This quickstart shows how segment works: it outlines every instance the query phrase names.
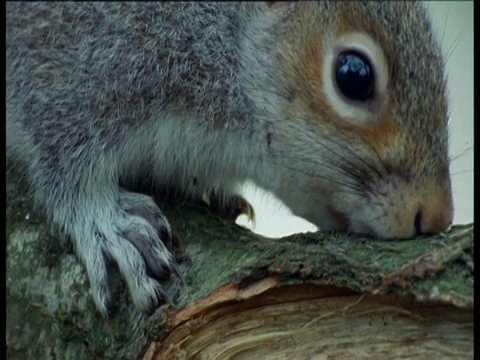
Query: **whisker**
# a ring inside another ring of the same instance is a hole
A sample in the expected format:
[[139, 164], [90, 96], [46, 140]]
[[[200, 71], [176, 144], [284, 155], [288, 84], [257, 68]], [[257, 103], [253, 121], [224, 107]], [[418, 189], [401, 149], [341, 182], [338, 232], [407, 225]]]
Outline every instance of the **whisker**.
[[[351, 175], [347, 178], [352, 178], [357, 179], [357, 181], [351, 182], [340, 182], [337, 180], [334, 181], [325, 177], [324, 176], [324, 180], [328, 180], [332, 182], [347, 186], [352, 188], [355, 187], [359, 190], [363, 190], [363, 187], [358, 186], [359, 180], [363, 179], [362, 174], [359, 174], [352, 171], [348, 171], [349, 169], [342, 168], [342, 166], [339, 166], [339, 161], [333, 161], [330, 159], [322, 162], [315, 166], [321, 166], [322, 168], [332, 170], [333, 173], [339, 173], [341, 169], [341, 171], [345, 173]], [[298, 168], [297, 170], [304, 171], [302, 172], [313, 177], [319, 177], [317, 173], [307, 172], [306, 171]], [[308, 162], [309, 168], [311, 165], [310, 160]], [[308, 163], [306, 161], [300, 163]], [[294, 169], [291, 165], [289, 166]]]
[[[355, 151], [348, 146], [344, 148], [349, 151], [353, 156], [361, 162], [367, 167], [375, 173], [378, 177], [382, 177], [382, 173], [378, 170], [378, 168], [372, 165], [371, 162], [367, 162], [365, 158], [361, 156]], [[373, 151], [373, 152], [381, 165], [384, 166], [384, 165], [378, 153], [374, 147], [369, 143], [369, 142], [365, 141], [363, 142], [369, 146]], [[336, 140], [331, 139], [332, 143]], [[340, 146], [337, 142], [336, 145]]]
[[386, 216], [385, 211], [383, 211], [383, 213], [379, 215], [369, 218], [365, 221], [365, 223], [370, 224]]
[[[341, 152], [335, 151], [334, 147], [329, 146], [325, 143], [318, 143], [321, 145], [339, 160], [335, 162], [335, 168], [340, 168], [346, 173], [360, 181], [365, 182], [369, 179], [372, 179], [372, 174], [366, 169], [369, 169], [375, 173], [379, 176], [381, 175], [379, 171], [374, 167], [370, 164], [353, 149], [340, 143], [334, 139], [327, 140], [338, 148], [343, 150], [347, 150], [352, 157], [359, 160], [365, 167], [359, 166], [359, 163], [354, 161], [348, 157], [344, 156]], [[341, 164], [346, 164], [343, 166], [339, 165]]]
[[465, 148], [462, 152], [458, 154], [451, 157], [450, 158], [450, 163], [452, 163], [458, 159], [462, 156], [464, 155], [469, 151], [473, 150], [473, 146], [472, 146]]
[[[332, 170], [332, 176], [324, 175], [320, 175], [312, 171], [307, 170], [312, 167], [311, 165], [311, 161], [301, 161], [291, 164], [278, 163], [275, 165], [281, 166], [306, 175], [310, 178], [315, 179], [321, 179], [326, 182], [337, 184], [347, 189], [336, 189], [337, 192], [349, 193], [353, 195], [360, 196], [365, 193], [365, 188], [357, 181], [347, 181], [352, 177], [335, 177], [335, 173], [339, 174], [339, 168], [337, 164], [331, 162], [331, 161], [320, 162], [315, 166], [321, 166], [325, 169]], [[306, 163], [310, 166], [300, 166]], [[284, 155], [281, 152], [280, 156]]]
[[296, 168], [290, 165], [282, 165], [284, 166], [295, 171], [297, 171], [305, 174], [312, 178], [322, 179], [323, 180], [332, 183], [344, 186], [350, 189], [351, 190], [356, 190], [359, 192], [354, 192], [354, 194], [358, 195], [361, 191], [362, 193], [364, 189], [358, 185], [354, 182], [342, 181], [328, 177], [324, 175], [321, 175]]
[[461, 33], [457, 35], [457, 36], [452, 43], [449, 48], [445, 51], [444, 60], [443, 62], [445, 66], [447, 65], [456, 48], [457, 48], [460, 43], [460, 42], [464, 35], [462, 31]]
[[[342, 156], [341, 159], [349, 163], [352, 167], [345, 167], [339, 166], [343, 171], [348, 174], [355, 178], [365, 189], [372, 193], [378, 194], [378, 190], [371, 186], [374, 182], [374, 178], [371, 172], [369, 172], [364, 168], [360, 168], [356, 162], [348, 161], [346, 157]], [[381, 177], [382, 173], [374, 166], [363, 157], [359, 155], [351, 148], [347, 146], [346, 148], [350, 153], [352, 155], [375, 174], [377, 177]], [[383, 163], [378, 155], [375, 150], [379, 163], [385, 167]], [[373, 151], [375, 149], [372, 147]], [[355, 169], [355, 172], [352, 170]]]
[[469, 174], [474, 172], [473, 168], [472, 170], [464, 170], [456, 172], [450, 174], [451, 176], [455, 176], [463, 174]]
[[449, 12], [449, 8], [447, 8], [447, 12], [445, 14], [445, 18], [444, 25], [442, 33], [441, 42], [442, 46], [443, 46], [445, 39], [445, 35], [447, 27]]
[[[360, 164], [357, 162], [335, 150], [335, 147], [330, 146], [329, 142], [339, 148], [340, 148], [339, 142], [328, 140], [328, 142], [318, 143], [325, 149], [329, 151], [327, 152], [335, 158], [333, 159], [328, 159], [312, 165], [319, 166], [333, 171], [331, 177], [320, 177], [319, 175], [303, 170], [304, 167], [300, 166], [296, 168], [290, 165], [289, 168], [302, 172], [313, 177], [322, 178], [323, 180], [338, 184], [356, 191], [355, 195], [365, 194], [367, 192], [374, 194], [379, 194], [378, 190], [372, 186], [374, 182], [374, 174], [380, 176], [381, 172], [354, 151], [354, 149], [347, 146], [342, 148], [348, 148], [348, 153], [353, 155], [354, 159], [360, 160]], [[338, 177], [335, 181], [332, 177], [336, 174], [340, 175], [345, 174], [339, 178], [346, 178], [352, 181], [338, 181]], [[299, 164], [303, 164], [308, 163], [308, 168], [312, 166], [310, 157], [305, 161], [300, 160]]]

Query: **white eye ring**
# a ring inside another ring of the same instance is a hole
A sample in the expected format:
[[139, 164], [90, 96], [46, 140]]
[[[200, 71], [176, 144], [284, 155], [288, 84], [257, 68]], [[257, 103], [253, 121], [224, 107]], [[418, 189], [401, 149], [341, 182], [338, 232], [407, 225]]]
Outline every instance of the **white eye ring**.
[[[357, 123], [365, 123], [378, 121], [386, 106], [388, 98], [387, 94], [389, 75], [387, 61], [382, 50], [371, 37], [363, 33], [348, 33], [341, 36], [326, 44], [323, 74], [324, 91], [333, 109], [343, 118], [348, 122]], [[346, 51], [350, 51], [359, 53], [369, 61], [373, 73], [374, 81], [373, 93], [372, 98], [367, 101], [356, 101], [349, 99], [341, 93], [336, 82], [335, 71], [335, 66], [338, 55]]]

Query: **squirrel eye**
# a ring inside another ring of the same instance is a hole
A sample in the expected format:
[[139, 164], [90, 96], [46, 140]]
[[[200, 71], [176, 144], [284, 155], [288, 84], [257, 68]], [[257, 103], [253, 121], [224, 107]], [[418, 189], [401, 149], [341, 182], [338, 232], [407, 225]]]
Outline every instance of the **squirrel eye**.
[[340, 53], [337, 58], [335, 65], [335, 79], [338, 87], [342, 94], [350, 100], [359, 101], [366, 101], [373, 97], [374, 83], [374, 75], [369, 60], [360, 53], [356, 51], [349, 50]]

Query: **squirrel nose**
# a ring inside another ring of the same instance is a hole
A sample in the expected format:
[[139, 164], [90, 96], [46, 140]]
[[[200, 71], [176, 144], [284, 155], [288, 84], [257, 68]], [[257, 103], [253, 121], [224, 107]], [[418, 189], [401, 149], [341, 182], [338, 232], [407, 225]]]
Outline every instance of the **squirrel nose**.
[[438, 209], [426, 211], [423, 209], [419, 209], [416, 214], [414, 220], [414, 224], [416, 235], [433, 234], [439, 233], [443, 231], [447, 230], [452, 223], [453, 212], [448, 208], [445, 209]]

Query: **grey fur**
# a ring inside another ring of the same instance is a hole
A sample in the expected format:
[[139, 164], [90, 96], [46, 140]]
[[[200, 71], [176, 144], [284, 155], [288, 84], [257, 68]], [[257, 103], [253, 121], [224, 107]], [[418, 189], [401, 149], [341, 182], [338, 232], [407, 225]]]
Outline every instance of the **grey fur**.
[[[341, 229], [336, 222], [340, 216], [349, 217], [352, 229], [360, 228], [383, 238], [412, 233], [412, 214], [427, 213], [425, 229], [436, 215], [422, 207], [428, 200], [422, 189], [433, 182], [445, 193], [446, 208], [451, 200], [448, 160], [445, 89], [442, 60], [421, 5], [398, 6], [392, 3], [341, 4], [336, 2], [272, 5], [261, 3], [109, 3], [11, 3], [7, 3], [7, 151], [25, 164], [37, 205], [74, 240], [78, 254], [85, 265], [99, 312], [107, 316], [110, 297], [104, 256], [115, 261], [128, 285], [135, 305], [146, 313], [154, 309], [166, 295], [158, 281], [147, 275], [147, 267], [158, 277], [167, 277], [176, 266], [169, 249], [171, 230], [167, 219], [148, 196], [122, 190], [118, 181], [150, 176], [161, 185], [175, 184], [193, 195], [213, 190], [229, 193], [248, 178], [277, 195], [296, 213], [327, 229]], [[336, 127], [322, 111], [315, 113], [305, 101], [316, 100], [315, 87], [300, 75], [309, 65], [297, 62], [313, 33], [322, 43], [334, 35], [334, 28], [359, 16], [360, 30], [369, 33], [368, 23], [376, 24], [370, 36], [381, 45], [392, 71], [388, 96], [399, 132], [381, 155], [367, 140]], [[392, 190], [404, 186], [409, 198], [400, 201]], [[404, 231], [397, 230], [391, 219], [405, 216]], [[404, 200], [412, 208], [407, 217], [400, 212]], [[352, 6], [351, 19], [341, 9]], [[431, 108], [437, 109], [435, 119], [428, 118]], [[444, 228], [444, 217], [435, 228]]]

